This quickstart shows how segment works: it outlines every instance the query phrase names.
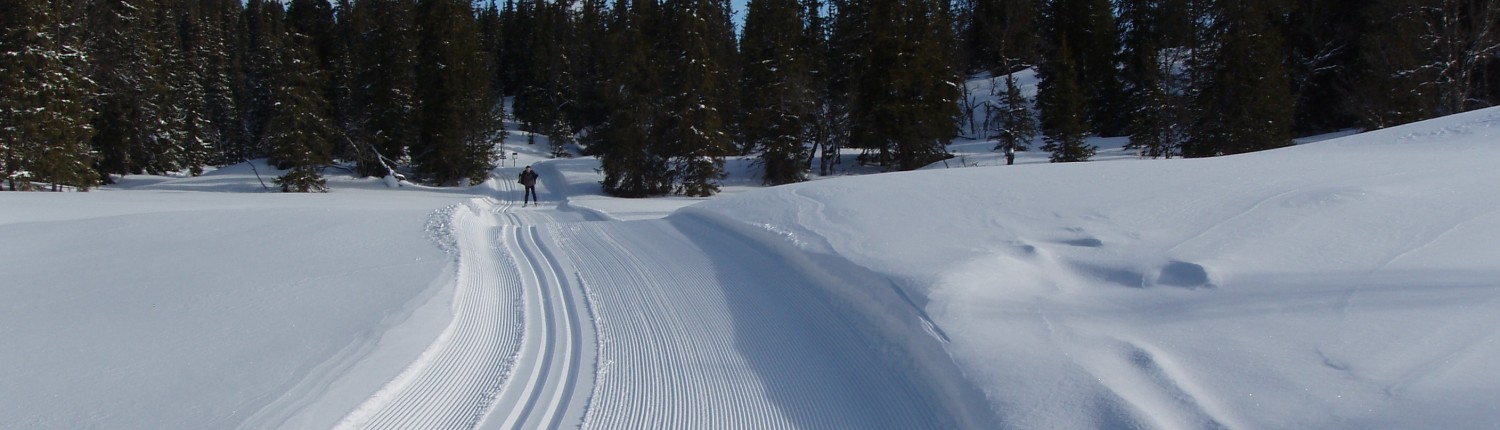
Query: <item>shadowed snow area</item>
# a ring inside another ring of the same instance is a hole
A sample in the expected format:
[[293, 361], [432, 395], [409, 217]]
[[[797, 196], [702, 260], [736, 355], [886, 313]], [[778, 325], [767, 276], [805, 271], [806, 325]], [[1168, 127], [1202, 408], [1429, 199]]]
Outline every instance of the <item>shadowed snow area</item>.
[[[0, 193], [0, 428], [420, 428], [424, 429], [639, 428], [993, 429], [998, 428], [1420, 428], [1483, 429], [1500, 421], [1492, 400], [1500, 397], [1500, 221], [1500, 107], [1256, 154], [1192, 160], [1142, 160], [1105, 146], [1097, 163], [1046, 164], [1046, 154], [1021, 152], [1014, 166], [999, 165], [991, 142], [957, 142], [958, 158], [915, 172], [839, 177], [762, 189], [749, 160], [732, 160], [724, 195], [713, 198], [616, 199], [602, 195], [595, 159], [546, 160], [546, 139], [513, 132], [505, 147], [511, 156], [484, 185], [450, 189], [332, 175], [326, 195], [267, 194], [261, 180], [280, 174], [262, 163], [227, 166], [198, 177], [127, 177], [118, 185], [88, 193]], [[522, 204], [514, 176], [529, 163], [541, 173], [540, 204]]]

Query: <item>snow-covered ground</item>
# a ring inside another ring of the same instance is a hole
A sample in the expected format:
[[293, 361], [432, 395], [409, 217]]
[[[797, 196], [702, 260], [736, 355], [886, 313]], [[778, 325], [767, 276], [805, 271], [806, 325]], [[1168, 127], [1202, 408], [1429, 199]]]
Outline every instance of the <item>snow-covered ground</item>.
[[[325, 195], [265, 194], [249, 165], [230, 166], [197, 178], [137, 178], [91, 193], [0, 193], [0, 428], [1192, 428], [1493, 428], [1500, 420], [1500, 365], [1500, 192], [1500, 108], [1255, 154], [1196, 160], [1141, 160], [1103, 140], [1098, 163], [1054, 165], [1038, 152], [1021, 153], [1015, 166], [1003, 166], [983, 142], [958, 144], [962, 156], [917, 172], [832, 177], [790, 186], [761, 188], [743, 161], [721, 197], [626, 200], [602, 196], [593, 159], [543, 160], [545, 145], [512, 135], [506, 149], [515, 153], [487, 184], [463, 189], [438, 189], [335, 177]], [[541, 171], [541, 206], [520, 207], [513, 175], [527, 163]]]

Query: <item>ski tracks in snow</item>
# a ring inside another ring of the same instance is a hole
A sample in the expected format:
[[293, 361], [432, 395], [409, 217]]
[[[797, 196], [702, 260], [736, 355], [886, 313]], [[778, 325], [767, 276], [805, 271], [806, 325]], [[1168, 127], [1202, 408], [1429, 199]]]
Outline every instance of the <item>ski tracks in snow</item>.
[[456, 255], [457, 274], [450, 325], [407, 369], [342, 420], [340, 428], [504, 429], [575, 428], [900, 428], [954, 428], [953, 423], [921, 382], [889, 361], [881, 346], [864, 343], [853, 321], [811, 292], [813, 286], [752, 243], [709, 226], [668, 221], [590, 222], [582, 212], [546, 208], [522, 209], [509, 200], [471, 199], [453, 211], [445, 242]]
[[457, 284], [452, 306], [453, 317], [447, 328], [405, 371], [342, 420], [338, 428], [509, 429], [559, 428], [580, 422], [592, 379], [579, 379], [584, 363], [593, 361], [593, 325], [588, 322], [584, 299], [570, 284], [569, 267], [548, 245], [531, 216], [519, 214], [513, 201], [479, 198], [467, 201], [454, 213], [450, 231], [457, 250]]
[[906, 371], [891, 365], [878, 346], [864, 343], [849, 320], [813, 295], [809, 284], [765, 252], [745, 240], [707, 226], [656, 220], [621, 223], [589, 223], [560, 226], [554, 235], [579, 269], [580, 284], [590, 298], [598, 333], [598, 371], [583, 428], [663, 429], [734, 428], [903, 429], [954, 428], [941, 409]]

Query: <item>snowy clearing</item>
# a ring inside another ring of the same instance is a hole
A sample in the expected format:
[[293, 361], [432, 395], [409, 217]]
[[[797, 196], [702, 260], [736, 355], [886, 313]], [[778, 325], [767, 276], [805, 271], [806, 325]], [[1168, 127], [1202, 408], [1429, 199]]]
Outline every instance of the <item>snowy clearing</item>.
[[[1500, 334], [1500, 168], [1500, 108], [1254, 154], [1200, 160], [1138, 160], [1105, 140], [1099, 163], [1045, 164], [1045, 154], [1021, 153], [1015, 166], [1001, 166], [985, 141], [956, 145], [963, 156], [918, 172], [840, 177], [764, 190], [742, 162], [720, 198], [625, 200], [601, 196], [594, 159], [544, 160], [545, 141], [531, 147], [513, 135], [506, 149], [520, 155], [485, 184], [457, 191], [334, 177], [327, 195], [265, 194], [248, 165], [230, 166], [197, 178], [137, 178], [91, 193], [0, 193], [0, 405], [2, 428], [1003, 428], [1492, 428], [1500, 418], [1490, 399], [1500, 398]], [[513, 175], [527, 163], [539, 169], [541, 206], [520, 207]]]

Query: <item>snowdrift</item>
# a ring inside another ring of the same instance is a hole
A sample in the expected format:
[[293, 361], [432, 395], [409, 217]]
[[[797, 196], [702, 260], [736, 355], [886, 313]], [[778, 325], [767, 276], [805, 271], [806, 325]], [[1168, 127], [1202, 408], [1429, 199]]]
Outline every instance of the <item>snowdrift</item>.
[[[1500, 218], [1500, 144], [1500, 110], [1489, 109], [1416, 124], [1279, 150], [1213, 159], [1011, 166], [925, 171], [820, 181], [731, 196], [698, 205], [683, 212], [724, 221], [726, 228], [753, 229], [768, 247], [793, 249], [814, 266], [855, 268], [830, 273], [829, 296], [860, 310], [885, 334], [927, 332], [930, 338], [893, 337], [926, 370], [952, 366], [980, 391], [999, 428], [1484, 428], [1500, 421], [1491, 399], [1500, 398], [1500, 369], [1489, 362], [1500, 353]], [[941, 346], [952, 364], [930, 360]]]

